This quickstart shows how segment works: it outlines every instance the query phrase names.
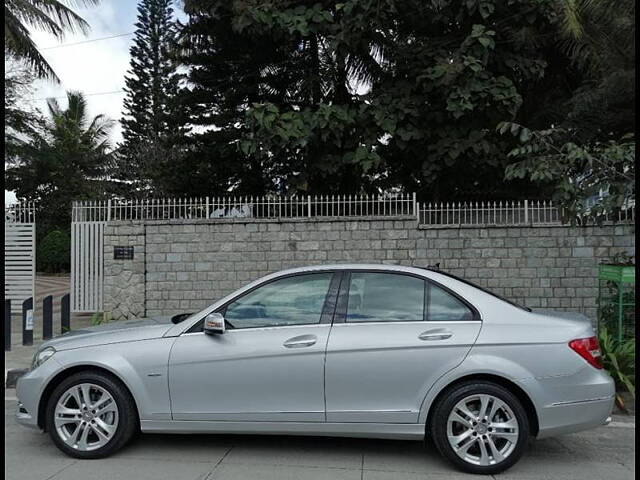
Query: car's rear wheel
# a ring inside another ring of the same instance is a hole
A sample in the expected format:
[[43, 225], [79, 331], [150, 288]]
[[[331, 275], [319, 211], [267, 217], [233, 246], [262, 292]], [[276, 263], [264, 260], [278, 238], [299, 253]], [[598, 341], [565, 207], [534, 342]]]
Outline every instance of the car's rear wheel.
[[519, 399], [507, 389], [494, 383], [481, 381], [472, 381], [457, 385], [440, 398], [433, 411], [430, 428], [432, 438], [437, 448], [442, 455], [463, 471], [478, 474], [495, 474], [505, 470], [517, 462], [525, 450], [529, 435], [529, 427], [527, 415]]
[[78, 458], [100, 458], [108, 456], [123, 447], [132, 437], [139, 426], [135, 404], [130, 394], [121, 382], [107, 374], [95, 371], [88, 371], [75, 374], [60, 383], [54, 390], [48, 402], [46, 412], [46, 425], [51, 438], [59, 449], [71, 456]]

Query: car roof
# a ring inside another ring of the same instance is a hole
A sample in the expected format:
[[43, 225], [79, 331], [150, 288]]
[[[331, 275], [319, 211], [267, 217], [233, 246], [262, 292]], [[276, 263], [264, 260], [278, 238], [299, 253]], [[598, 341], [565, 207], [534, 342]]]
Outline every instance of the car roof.
[[428, 267], [417, 267], [388, 264], [350, 263], [344, 263], [342, 264], [314, 265], [292, 268], [275, 272], [271, 275], [278, 276], [289, 274], [300, 273], [315, 271], [355, 270], [379, 270], [397, 272], [402, 272], [418, 274], [422, 276], [429, 276], [424, 273], [431, 271], [426, 268]]

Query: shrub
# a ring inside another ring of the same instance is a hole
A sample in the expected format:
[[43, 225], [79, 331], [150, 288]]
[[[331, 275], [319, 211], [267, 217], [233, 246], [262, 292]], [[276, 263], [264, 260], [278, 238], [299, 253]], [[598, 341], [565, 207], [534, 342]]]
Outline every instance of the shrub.
[[51, 273], [57, 273], [68, 272], [70, 269], [70, 237], [68, 232], [64, 232], [60, 230], [52, 230], [45, 235], [37, 246], [36, 256], [37, 270], [42, 272]]
[[[621, 342], [612, 336], [606, 327], [599, 328], [599, 340], [604, 367], [614, 379], [617, 391], [626, 390], [630, 393], [635, 401], [635, 338], [626, 339]], [[622, 400], [618, 398], [619, 404]]]

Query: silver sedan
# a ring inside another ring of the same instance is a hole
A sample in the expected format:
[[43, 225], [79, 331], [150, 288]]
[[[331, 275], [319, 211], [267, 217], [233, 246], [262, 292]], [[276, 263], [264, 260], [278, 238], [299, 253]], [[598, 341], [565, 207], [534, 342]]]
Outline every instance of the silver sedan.
[[32, 369], [17, 382], [19, 423], [47, 431], [61, 451], [76, 458], [104, 457], [123, 447], [138, 430], [148, 433], [238, 433], [346, 436], [422, 440], [428, 435], [442, 455], [463, 471], [490, 474], [505, 470], [520, 458], [531, 435], [539, 438], [592, 428], [607, 422], [614, 402], [614, 382], [602, 368], [599, 347], [590, 320], [579, 314], [529, 310], [465, 281], [436, 270], [398, 266], [353, 264], [299, 268], [271, 274], [249, 284], [198, 313], [165, 318], [117, 322], [68, 333], [42, 344], [34, 357]]

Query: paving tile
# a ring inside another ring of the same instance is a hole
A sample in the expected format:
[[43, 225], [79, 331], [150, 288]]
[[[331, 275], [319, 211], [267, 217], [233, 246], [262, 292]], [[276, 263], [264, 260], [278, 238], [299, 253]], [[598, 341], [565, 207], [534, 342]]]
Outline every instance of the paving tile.
[[403, 441], [380, 441], [378, 445], [373, 445], [370, 449], [364, 452], [364, 470], [370, 470], [414, 473], [440, 473], [447, 474], [452, 472], [452, 467], [439, 455], [434, 446], [429, 445], [425, 446], [423, 442]]
[[302, 479], [307, 480], [361, 480], [361, 470], [356, 470], [321, 467], [314, 467], [259, 465], [221, 464], [206, 480], [298, 480]]
[[472, 475], [459, 472], [453, 472], [448, 474], [434, 473], [415, 473], [393, 472], [372, 471], [364, 470], [363, 480], [475, 480], [487, 480], [491, 478], [483, 475]]
[[362, 455], [359, 442], [351, 440], [305, 437], [274, 437], [252, 437], [238, 440], [238, 442], [224, 460], [222, 464], [255, 464], [343, 468], [360, 470], [362, 465]]
[[49, 480], [67, 480], [71, 479], [94, 480], [192, 480], [205, 478], [208, 472], [213, 469], [214, 465], [192, 462], [179, 461], [175, 459], [168, 461], [120, 459], [108, 458], [97, 460], [82, 460], [75, 463], [56, 475], [52, 476]]
[[142, 434], [126, 447], [115, 454], [113, 458], [124, 459], [170, 461], [174, 458], [183, 461], [217, 464], [231, 448], [229, 441], [224, 436], [204, 435], [173, 435], [151, 434]]
[[10, 480], [49, 480], [54, 473], [62, 472], [77, 462], [73, 459], [66, 457], [51, 458], [37, 457], [33, 458], [29, 457], [26, 463], [24, 456], [19, 457], [14, 454], [5, 454], [5, 479]]

